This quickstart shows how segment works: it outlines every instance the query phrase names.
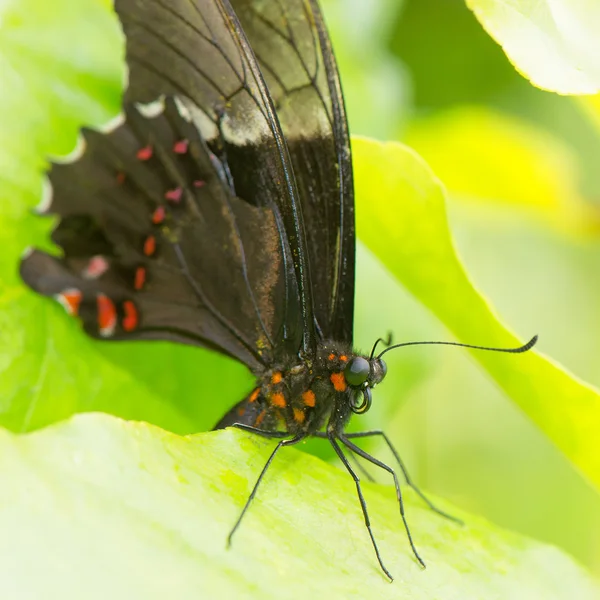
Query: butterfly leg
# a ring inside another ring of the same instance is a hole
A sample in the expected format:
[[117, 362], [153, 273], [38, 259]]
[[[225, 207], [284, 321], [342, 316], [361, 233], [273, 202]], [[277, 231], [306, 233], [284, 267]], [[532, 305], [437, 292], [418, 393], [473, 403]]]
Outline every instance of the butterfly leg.
[[333, 435], [328, 436], [329, 441], [343, 464], [353, 479], [355, 483], [359, 500], [363, 514], [365, 523], [378, 561], [381, 568], [390, 581], [393, 581], [393, 578], [383, 563], [379, 551], [375, 538], [372, 531], [365, 498], [364, 498], [360, 484], [360, 480], [358, 476], [354, 471], [348, 460]]
[[350, 433], [345, 434], [345, 439], [350, 439], [381, 436], [391, 451], [401, 470], [408, 486], [412, 488], [431, 510], [440, 515], [460, 525], [464, 525], [463, 521], [455, 517], [436, 507], [417, 486], [412, 480], [406, 468], [397, 451], [386, 434], [381, 430], [372, 430], [370, 431]]
[[[354, 454], [350, 454], [351, 459], [365, 477], [371, 482], [375, 482], [375, 478], [371, 475], [357, 458]], [[328, 439], [328, 435], [324, 432], [320, 431], [313, 434], [313, 437], [324, 439]]]
[[345, 437], [343, 436], [339, 436], [340, 441], [350, 450], [375, 465], [385, 470], [391, 474], [393, 478], [397, 496], [400, 512], [411, 548], [415, 557], [424, 569], [426, 566], [423, 560], [418, 553], [413, 541], [405, 514], [404, 505], [398, 479], [394, 470], [389, 466], [373, 457]]
[[[251, 503], [255, 497], [260, 484], [269, 467], [280, 449], [285, 446], [293, 445], [303, 440], [306, 436], [302, 434], [289, 439], [279, 441], [269, 457], [260, 474], [236, 522], [228, 536], [227, 542], [228, 548], [231, 544], [232, 538], [235, 532], [238, 528]], [[280, 437], [281, 432], [270, 432], [250, 427], [251, 426], [243, 425], [239, 428], [257, 433], [266, 437]]]

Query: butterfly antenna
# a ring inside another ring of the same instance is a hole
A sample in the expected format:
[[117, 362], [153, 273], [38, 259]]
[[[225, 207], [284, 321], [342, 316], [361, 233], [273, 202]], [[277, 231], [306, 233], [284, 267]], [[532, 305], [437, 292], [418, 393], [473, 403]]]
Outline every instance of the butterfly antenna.
[[419, 345], [447, 345], [487, 351], [511, 353], [522, 353], [528, 351], [535, 345], [538, 340], [538, 336], [534, 335], [525, 345], [515, 348], [508, 348], [488, 347], [455, 342], [435, 341], [428, 341], [410, 342], [402, 343], [390, 346], [383, 350], [376, 358], [380, 358], [387, 352], [394, 349], [406, 346]]
[[376, 340], [373, 346], [372, 350], [370, 354], [369, 360], [372, 360], [375, 354], [375, 351], [379, 343], [383, 343], [384, 345], [389, 347], [392, 343], [392, 332], [388, 332], [387, 338], [381, 338], [381, 337]]

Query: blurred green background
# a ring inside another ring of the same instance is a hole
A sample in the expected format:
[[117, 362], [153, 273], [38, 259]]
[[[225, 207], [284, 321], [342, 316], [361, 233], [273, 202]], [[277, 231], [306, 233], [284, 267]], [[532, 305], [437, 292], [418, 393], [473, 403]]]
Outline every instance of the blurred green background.
[[[596, 163], [600, 141], [600, 102], [595, 98], [568, 98], [536, 89], [516, 71], [461, 0], [322, 0], [340, 67], [352, 133], [405, 142], [421, 154], [448, 188], [450, 225], [467, 271], [504, 320], [525, 341], [538, 332], [540, 349], [584, 380], [599, 386], [600, 322], [599, 173]], [[40, 0], [3, 0], [0, 7], [13, 5], [0, 19], [0, 115], [23, 115], [0, 123], [0, 214], [3, 251], [0, 255], [0, 423], [16, 432], [36, 429], [78, 411], [101, 410], [127, 418], [146, 420], [181, 434], [209, 429], [253, 384], [242, 366], [206, 351], [165, 344], [119, 344], [102, 344], [85, 338], [74, 321], [65, 318], [60, 308], [26, 290], [16, 275], [17, 258], [26, 245], [47, 245], [48, 224], [28, 215], [28, 206], [38, 203], [42, 156], [69, 152], [81, 121], [99, 123], [119, 109], [122, 43], [114, 15], [107, 15], [104, 0], [57, 0], [52, 6]], [[373, 410], [353, 423], [355, 430], [381, 426], [389, 433], [420, 486], [506, 527], [561, 546], [600, 575], [600, 499], [552, 445], [461, 349], [409, 348], [388, 355], [389, 376], [376, 391]], [[357, 346], [367, 350], [375, 339], [392, 330], [397, 340], [451, 339], [450, 334], [388, 274], [377, 260], [359, 243], [355, 330]], [[327, 458], [332, 453], [317, 441], [304, 446]], [[387, 450], [373, 446], [369, 449], [392, 463]], [[545, 399], [550, 404], [564, 401], [558, 396]]]
[[[491, 300], [501, 317], [525, 339], [537, 332], [540, 336], [539, 348], [585, 380], [599, 386], [600, 324], [600, 249], [598, 241], [600, 182], [600, 134], [596, 98], [572, 98], [538, 90], [518, 73], [461, 0], [452, 0], [324, 0], [324, 8], [339, 63], [352, 133], [405, 142], [423, 155], [448, 189], [450, 224], [463, 262], [479, 289]], [[389, 415], [378, 417], [397, 444], [418, 482], [425, 488], [509, 528], [561, 546], [600, 574], [600, 498], [543, 435], [509, 402], [461, 350], [408, 348], [389, 357], [390, 376], [377, 392], [376, 402], [385, 404]], [[364, 347], [391, 328], [400, 339], [449, 339], [446, 331], [390, 279], [366, 249], [360, 247], [357, 289], [356, 341]], [[546, 401], [562, 402], [559, 396]]]

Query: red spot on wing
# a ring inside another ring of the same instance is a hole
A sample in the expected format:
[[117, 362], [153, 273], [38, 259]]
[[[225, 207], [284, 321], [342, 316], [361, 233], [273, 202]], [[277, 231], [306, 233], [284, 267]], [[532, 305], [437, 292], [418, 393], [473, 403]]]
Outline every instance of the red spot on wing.
[[77, 316], [82, 298], [82, 293], [75, 288], [69, 288], [60, 293], [55, 295], [55, 299], [60, 303], [69, 315]]
[[205, 181], [201, 180], [194, 180], [193, 185], [195, 186], [193, 187], [199, 188], [203, 187], [206, 183]]
[[148, 236], [144, 242], [143, 249], [143, 253], [147, 256], [151, 256], [155, 253], [156, 249], [156, 238], [153, 236]]
[[143, 288], [146, 280], [146, 269], [140, 266], [136, 268], [134, 279], [134, 289], [138, 291]]
[[272, 384], [276, 384], [280, 383], [283, 379], [282, 374], [281, 372], [276, 372], [272, 374], [271, 378], [271, 382]]
[[271, 403], [275, 406], [279, 408], [285, 408], [286, 406], [286, 400], [284, 395], [285, 394], [277, 392], [279, 393], [275, 393], [270, 396]]
[[149, 160], [152, 156], [153, 155], [153, 151], [152, 147], [148, 145], [138, 150], [136, 156], [138, 160], [145, 161]]
[[336, 357], [337, 356], [333, 353], [330, 353], [328, 357], [329, 362], [330, 361], [333, 361]]
[[97, 294], [97, 319], [99, 334], [104, 337], [110, 337], [114, 332], [117, 321], [117, 314], [115, 306], [111, 299], [103, 294]]
[[82, 276], [87, 279], [97, 279], [106, 272], [109, 268], [109, 262], [102, 256], [99, 255], [92, 257], [83, 271]]
[[260, 393], [260, 388], [256, 388], [250, 395], [248, 400], [250, 401], [248, 402], [255, 402], [257, 399]]
[[187, 153], [189, 145], [189, 144], [188, 140], [184, 139], [181, 140], [176, 142], [173, 147], [173, 152], [177, 154], [183, 154]]
[[119, 185], [122, 185], [125, 181], [126, 177], [125, 173], [121, 172], [118, 172], [116, 176], [116, 180]]
[[343, 372], [337, 372], [330, 375], [330, 379], [332, 383], [335, 390], [339, 392], [342, 392], [346, 390], [347, 386]]
[[167, 191], [164, 195], [165, 199], [174, 203], [179, 203], [181, 199], [182, 195], [182, 187], [178, 187]]
[[316, 403], [316, 398], [315, 394], [312, 390], [308, 390], [302, 393], [302, 399], [304, 403], [307, 407], [314, 407]]
[[157, 225], [163, 222], [165, 218], [166, 214], [165, 208], [164, 206], [160, 206], [155, 209], [155, 210], [152, 216], [152, 223], [156, 225]]
[[349, 358], [345, 355], [340, 355], [339, 359], [341, 360], [339, 361], [346, 362], [348, 359]]
[[129, 300], [123, 301], [123, 305], [124, 316], [122, 320], [122, 326], [125, 331], [130, 332], [134, 330], [138, 327], [139, 322], [139, 318], [137, 309], [134, 303]]

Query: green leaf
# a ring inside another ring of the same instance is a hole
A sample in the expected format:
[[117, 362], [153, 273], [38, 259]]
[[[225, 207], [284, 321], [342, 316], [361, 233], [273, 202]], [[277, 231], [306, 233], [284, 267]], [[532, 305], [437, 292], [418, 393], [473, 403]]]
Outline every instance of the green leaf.
[[0, 432], [0, 493], [3, 499], [0, 515], [0, 597], [18, 600], [29, 598], [151, 599], [178, 598], [280, 598], [321, 597], [326, 589], [328, 598], [498, 598], [595, 599], [600, 588], [572, 559], [555, 548], [501, 531], [481, 519], [462, 514], [467, 526], [461, 527], [432, 513], [410, 490], [405, 491], [406, 509], [415, 540], [429, 568], [422, 570], [411, 555], [392, 486], [363, 484], [381, 554], [396, 580], [390, 584], [379, 570], [350, 477], [340, 470], [288, 447], [282, 450], [271, 467], [229, 550], [225, 547], [227, 537], [274, 443], [231, 430], [182, 438], [146, 424], [124, 422], [104, 415], [88, 415], [24, 436]]
[[578, 188], [581, 176], [579, 164], [574, 149], [557, 136], [526, 120], [481, 106], [462, 106], [413, 120], [404, 141], [424, 158], [444, 184], [451, 197], [471, 202], [505, 203], [531, 215], [557, 229], [570, 234], [597, 234], [599, 221], [596, 209], [590, 206]]
[[[418, 300], [427, 307], [464, 343], [502, 347], [516, 347], [535, 332], [525, 332], [521, 341], [503, 325], [487, 301], [469, 279], [455, 251], [448, 228], [443, 188], [429, 167], [415, 152], [400, 144], [363, 140], [353, 144], [357, 197], [357, 220], [361, 239]], [[566, 455], [572, 462], [596, 487], [600, 489], [600, 447], [597, 442], [597, 433], [600, 429], [600, 396], [596, 390], [580, 381], [538, 351], [534, 350], [521, 355], [472, 351], [474, 357], [506, 393]]]
[[593, 94], [600, 91], [600, 64], [597, 59], [600, 52], [600, 39], [598, 27], [600, 20], [600, 4], [593, 0], [466, 0], [468, 5], [486, 30], [502, 47], [509, 59], [520, 73], [538, 87], [563, 94]]

